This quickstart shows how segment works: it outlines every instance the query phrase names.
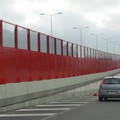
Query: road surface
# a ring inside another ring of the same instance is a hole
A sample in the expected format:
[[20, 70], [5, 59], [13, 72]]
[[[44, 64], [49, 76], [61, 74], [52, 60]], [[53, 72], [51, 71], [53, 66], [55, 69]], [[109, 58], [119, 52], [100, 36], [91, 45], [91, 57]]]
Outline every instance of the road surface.
[[97, 97], [93, 97], [91, 94], [91, 96], [87, 96], [80, 98], [76, 98], [65, 100], [64, 100], [57, 102], [51, 102], [47, 104], [36, 105], [36, 106], [31, 107], [14, 111], [2, 114], [0, 114], [0, 120], [120, 120], [120, 100], [112, 100], [101, 102], [98, 101]]

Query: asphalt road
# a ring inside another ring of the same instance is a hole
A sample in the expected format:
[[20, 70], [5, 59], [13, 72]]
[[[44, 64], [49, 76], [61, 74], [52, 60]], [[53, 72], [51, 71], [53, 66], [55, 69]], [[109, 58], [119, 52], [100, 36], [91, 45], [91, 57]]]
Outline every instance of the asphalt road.
[[51, 118], [47, 119], [48, 120], [120, 120], [120, 100], [112, 100], [105, 102], [99, 102], [97, 99], [95, 102], [79, 107], [72, 110], [63, 114], [57, 115]]
[[112, 100], [100, 102], [98, 101], [97, 97], [93, 97], [91, 94], [91, 96], [87, 96], [82, 98], [75, 98], [61, 101], [55, 102], [51, 102], [47, 104], [36, 105], [36, 106], [31, 107], [18, 110], [9, 112], [8, 113], [0, 114], [0, 120], [120, 120], [120, 100]]

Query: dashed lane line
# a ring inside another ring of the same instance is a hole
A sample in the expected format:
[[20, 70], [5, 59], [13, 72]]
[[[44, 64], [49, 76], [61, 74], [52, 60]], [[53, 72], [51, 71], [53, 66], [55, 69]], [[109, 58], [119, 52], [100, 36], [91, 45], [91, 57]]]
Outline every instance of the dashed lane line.
[[57, 107], [62, 106], [66, 106], [64, 107], [68, 106], [72, 106], [70, 107], [75, 106], [81, 106], [81, 104], [47, 104], [45, 105], [36, 105], [36, 107], [48, 107], [57, 106], [55, 107], [59, 106]]
[[66, 101], [61, 101], [59, 102], [51, 102], [49, 103], [56, 104], [60, 103], [65, 104], [86, 104], [91, 102], [78, 102]]
[[0, 117], [32, 117], [45, 116], [52, 116], [56, 114], [57, 113], [44, 113], [40, 114], [0, 114]]
[[27, 111], [29, 112], [30, 111], [59, 111], [68, 110], [72, 108], [42, 108], [38, 109], [34, 108], [35, 109], [21, 109], [16, 111], [24, 111], [22, 112]]

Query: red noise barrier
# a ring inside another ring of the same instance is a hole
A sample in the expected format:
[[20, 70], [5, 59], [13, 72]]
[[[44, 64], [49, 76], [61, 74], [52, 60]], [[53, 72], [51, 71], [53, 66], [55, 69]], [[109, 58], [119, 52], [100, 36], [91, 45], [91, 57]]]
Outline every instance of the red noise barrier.
[[96, 73], [103, 72], [120, 68], [120, 56], [116, 54], [113, 54], [94, 49], [83, 46], [82, 46], [75, 44], [50, 36], [29, 29], [1, 20], [0, 23], [0, 84], [11, 83], [30, 81], [37, 80], [42, 80], [47, 79], [45, 80], [60, 78], [70, 77], [83, 75]]

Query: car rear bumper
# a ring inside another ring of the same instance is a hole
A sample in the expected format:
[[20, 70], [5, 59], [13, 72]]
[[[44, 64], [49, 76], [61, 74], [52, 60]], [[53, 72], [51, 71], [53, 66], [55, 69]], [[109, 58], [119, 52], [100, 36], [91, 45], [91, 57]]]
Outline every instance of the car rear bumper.
[[102, 91], [99, 91], [99, 96], [105, 98], [120, 98], [120, 91], [111, 91], [113, 92], [106, 90], [108, 91], [104, 90], [100, 90]]

